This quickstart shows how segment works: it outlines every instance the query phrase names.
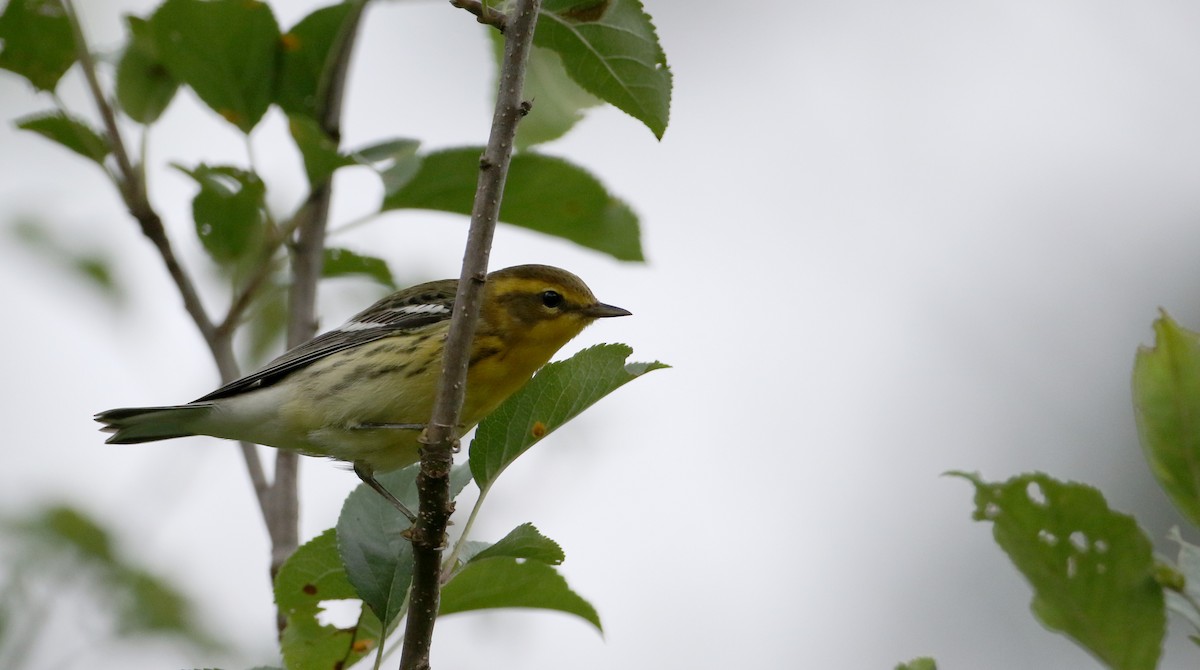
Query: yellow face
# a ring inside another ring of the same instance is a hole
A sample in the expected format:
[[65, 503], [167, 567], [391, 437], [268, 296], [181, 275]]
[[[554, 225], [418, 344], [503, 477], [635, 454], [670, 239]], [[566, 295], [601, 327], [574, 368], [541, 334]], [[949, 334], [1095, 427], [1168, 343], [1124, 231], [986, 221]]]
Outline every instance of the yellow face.
[[628, 315], [626, 310], [598, 302], [588, 287], [576, 276], [560, 269], [547, 266], [528, 265], [509, 268], [489, 274], [483, 302], [481, 317], [473, 348], [463, 415], [464, 425], [474, 425], [520, 387], [563, 346], [598, 318]]

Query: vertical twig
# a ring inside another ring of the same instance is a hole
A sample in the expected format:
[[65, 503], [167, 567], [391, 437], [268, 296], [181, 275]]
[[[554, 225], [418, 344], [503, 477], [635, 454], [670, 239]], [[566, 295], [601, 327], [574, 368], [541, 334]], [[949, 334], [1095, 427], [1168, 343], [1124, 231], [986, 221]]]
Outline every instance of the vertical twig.
[[[332, 189], [331, 175], [315, 186], [295, 218], [295, 239], [292, 246], [292, 282], [289, 294], [289, 319], [287, 329], [287, 347], [295, 347], [313, 337], [318, 327], [316, 315], [316, 293], [323, 266], [326, 232]], [[268, 526], [272, 541], [271, 575], [274, 575], [299, 544], [298, 525], [299, 516], [298, 483], [299, 455], [294, 452], [279, 449], [276, 456], [275, 479], [269, 495]], [[340, 122], [343, 105], [346, 75], [366, 0], [357, 0], [343, 24], [326, 65], [318, 89], [316, 114], [322, 129], [336, 143], [340, 143]]]
[[432, 416], [421, 440], [423, 444], [421, 466], [417, 479], [419, 498], [418, 519], [410, 532], [414, 555], [414, 568], [408, 616], [400, 666], [401, 670], [420, 670], [429, 667], [429, 649], [440, 600], [440, 568], [445, 529], [453, 507], [449, 497], [449, 474], [457, 441], [457, 424], [464, 396], [471, 344], [476, 328], [490, 250], [512, 152], [517, 123], [529, 108], [521, 99], [526, 68], [541, 0], [517, 0], [506, 20], [505, 45], [494, 114], [488, 144], [480, 161], [480, 170], [465, 253]]
[[[240, 376], [231, 341], [241, 312], [249, 304], [265, 272], [235, 300], [227, 317], [219, 324], [214, 324], [204, 308], [194, 283], [177, 258], [160, 217], [150, 203], [142, 167], [132, 162], [117, 125], [116, 115], [100, 85], [94, 63], [72, 0], [62, 0], [73, 31], [77, 57], [111, 143], [116, 166], [112, 175], [128, 211], [137, 221], [143, 233], [157, 249], [182, 298], [185, 309], [203, 337], [225, 383]], [[294, 281], [289, 304], [288, 345], [294, 346], [310, 338], [316, 330], [315, 297], [323, 263], [324, 239], [331, 192], [329, 179], [316, 186], [295, 220], [296, 239], [293, 250]], [[271, 577], [298, 546], [297, 454], [280, 450], [277, 458], [274, 483], [268, 482], [257, 449], [249, 443], [241, 443], [241, 450], [272, 544]], [[357, 0], [340, 33], [318, 91], [318, 116], [324, 130], [336, 140], [340, 138], [340, 121], [347, 67], [366, 0]]]

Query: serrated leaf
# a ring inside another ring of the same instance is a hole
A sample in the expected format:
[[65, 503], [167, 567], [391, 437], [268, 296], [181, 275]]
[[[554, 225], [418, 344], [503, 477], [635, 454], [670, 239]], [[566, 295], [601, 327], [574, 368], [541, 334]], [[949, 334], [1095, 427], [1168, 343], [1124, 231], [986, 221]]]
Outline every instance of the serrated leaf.
[[360, 164], [370, 168], [378, 173], [384, 186], [385, 197], [390, 196], [410, 181], [420, 169], [422, 158], [416, 153], [421, 143], [417, 140], [398, 138], [377, 143], [351, 152], [350, 157]]
[[487, 559], [474, 560], [457, 573], [442, 589], [439, 616], [474, 610], [516, 607], [556, 610], [575, 615], [591, 623], [599, 630], [603, 630], [597, 613], [592, 605], [570, 589], [565, 580], [554, 567], [537, 561], [521, 562], [514, 558], [499, 557]]
[[[610, 195], [600, 182], [589, 173], [563, 159], [534, 153], [521, 153], [512, 157], [499, 217], [500, 221], [563, 238], [622, 260], [643, 260], [637, 217], [624, 202]], [[405, 208], [428, 209], [470, 215], [475, 194], [482, 146], [439, 151], [425, 155], [418, 171], [402, 188], [385, 197], [382, 208], [386, 210]]]
[[107, 138], [96, 131], [81, 120], [61, 112], [46, 112], [22, 118], [15, 123], [19, 128], [35, 132], [82, 156], [102, 165], [111, 148]]
[[382, 637], [382, 628], [378, 619], [364, 606], [356, 626], [345, 629], [320, 624], [317, 618], [324, 601], [353, 599], [357, 596], [347, 578], [337, 551], [337, 541], [334, 529], [329, 529], [300, 547], [286, 561], [276, 576], [274, 588], [276, 604], [288, 622], [282, 634], [281, 649], [288, 670], [326, 670], [337, 667], [349, 667], [378, 645]]
[[616, 389], [650, 371], [670, 367], [660, 363], [625, 363], [633, 349], [623, 344], [604, 344], [582, 350], [567, 360], [549, 363], [540, 370], [526, 386], [513, 395], [480, 423], [471, 444], [469, 462], [474, 479], [481, 490], [487, 489], [499, 474], [519, 456], [540, 440]]
[[160, 58], [147, 21], [129, 14], [126, 18], [129, 30], [128, 42], [117, 67], [116, 94], [122, 110], [130, 118], [144, 125], [156, 121], [172, 100], [179, 85]]
[[353, 159], [339, 153], [336, 142], [324, 132], [318, 123], [310, 117], [299, 115], [289, 115], [289, 129], [302, 155], [306, 173], [309, 183], [314, 186], [325, 180], [338, 168], [355, 164]]
[[1165, 632], [1165, 610], [1162, 590], [1153, 577], [1155, 567], [1150, 543], [1132, 517], [1109, 509], [1101, 493], [1088, 485], [1060, 482], [1040, 473], [1019, 476], [1002, 483], [985, 482], [976, 475], [952, 472], [975, 485], [975, 520], [992, 522], [994, 538], [1034, 588], [1033, 612], [1047, 628], [1066, 634], [1109, 667], [1125, 670], [1148, 670], [1156, 666]]
[[0, 67], [25, 77], [39, 91], [53, 91], [62, 76], [76, 60], [76, 49], [69, 19], [60, 0], [9, 0], [0, 19]]
[[281, 36], [281, 61], [278, 87], [274, 99], [284, 111], [291, 115], [301, 115], [319, 121], [317, 113], [320, 89], [330, 63], [331, 51], [338, 40], [353, 9], [353, 3], [342, 2], [313, 11]]
[[[389, 627], [400, 613], [411, 581], [413, 562], [411, 543], [400, 534], [412, 525], [388, 501], [364, 484], [357, 487], [346, 499], [337, 523], [338, 550], [348, 578], [358, 595]], [[410, 509], [416, 510], [418, 503], [415, 481], [418, 464], [377, 476], [378, 481]], [[469, 470], [464, 466], [455, 466], [451, 472], [451, 498], [455, 497], [470, 480]]]
[[513, 530], [501, 540], [474, 554], [469, 560], [473, 561], [501, 557], [534, 560], [550, 565], [560, 565], [565, 559], [565, 555], [560, 545], [542, 534], [530, 523], [525, 523]]
[[257, 0], [166, 0], [148, 21], [157, 53], [174, 78], [190, 86], [205, 104], [247, 134], [264, 115], [274, 96], [280, 35], [274, 15], [267, 5]]
[[390, 270], [387, 264], [383, 259], [371, 256], [362, 255], [344, 248], [327, 248], [325, 250], [322, 276], [326, 278], [340, 277], [354, 275], [364, 275], [386, 286], [395, 288], [395, 284]]
[[[520, 150], [556, 139], [564, 135], [584, 117], [584, 111], [604, 102], [579, 86], [567, 73], [558, 54], [552, 50], [535, 46], [531, 50], [526, 70], [523, 98], [532, 102], [532, 110], [518, 123], [515, 144]], [[493, 50], [498, 68], [502, 61], [504, 38], [500, 31], [488, 31], [492, 38]]]
[[624, 111], [643, 123], [661, 140], [668, 122], [672, 85], [672, 77], [653, 25], [639, 0], [547, 0], [543, 3], [534, 37], [535, 45], [551, 49], [558, 53], [568, 74], [587, 91]]
[[1140, 347], [1135, 358], [1133, 377], [1134, 410], [1140, 441], [1151, 470], [1176, 507], [1195, 525], [1200, 525], [1200, 334], [1181, 328], [1164, 312], [1154, 324], [1156, 347]]
[[265, 231], [264, 206], [265, 186], [254, 173], [230, 166], [209, 166], [203, 164], [191, 170], [174, 164], [177, 169], [192, 177], [200, 185], [200, 190], [193, 200], [193, 215], [197, 233], [206, 250], [217, 263], [227, 264], [240, 260], [259, 248]]

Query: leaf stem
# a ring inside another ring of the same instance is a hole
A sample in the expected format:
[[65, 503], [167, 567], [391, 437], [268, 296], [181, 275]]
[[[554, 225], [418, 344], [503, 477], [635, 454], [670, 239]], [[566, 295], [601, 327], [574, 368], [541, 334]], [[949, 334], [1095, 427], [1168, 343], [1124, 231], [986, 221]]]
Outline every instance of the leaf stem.
[[443, 584], [449, 580], [453, 573], [456, 560], [468, 538], [484, 501], [490, 489], [490, 484], [481, 489], [464, 526], [449, 555], [443, 563], [442, 568], [441, 580]]

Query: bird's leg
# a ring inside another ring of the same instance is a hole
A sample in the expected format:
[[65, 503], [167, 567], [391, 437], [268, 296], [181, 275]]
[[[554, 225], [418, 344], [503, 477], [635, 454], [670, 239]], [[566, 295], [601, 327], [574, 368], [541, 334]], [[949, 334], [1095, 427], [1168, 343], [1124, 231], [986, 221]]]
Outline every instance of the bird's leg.
[[353, 467], [356, 474], [363, 482], [373, 489], [392, 505], [411, 522], [415, 524], [417, 517], [410, 510], [389, 491], [373, 476], [373, 472], [369, 465], [362, 462], [355, 462]]

